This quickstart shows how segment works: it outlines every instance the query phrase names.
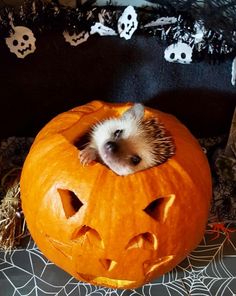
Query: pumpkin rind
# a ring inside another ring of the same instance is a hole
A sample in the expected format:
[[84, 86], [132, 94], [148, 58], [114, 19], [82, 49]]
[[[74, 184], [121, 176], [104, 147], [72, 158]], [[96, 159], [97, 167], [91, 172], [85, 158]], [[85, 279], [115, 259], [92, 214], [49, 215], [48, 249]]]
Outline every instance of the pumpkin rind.
[[163, 164], [125, 177], [117, 175], [102, 164], [97, 163], [84, 167], [80, 164], [78, 150], [74, 144], [93, 124], [102, 119], [121, 115], [131, 104], [110, 104], [98, 101], [94, 101], [86, 105], [75, 108], [52, 119], [38, 134], [25, 161], [21, 178], [21, 190], [22, 206], [31, 235], [42, 252], [53, 262], [79, 280], [116, 288], [132, 288], [137, 287], [169, 271], [185, 258], [188, 253], [195, 248], [202, 238], [207, 220], [211, 196], [211, 177], [208, 162], [197, 141], [186, 128], [175, 117], [147, 107], [144, 115], [157, 117], [171, 134], [174, 140], [176, 148], [176, 154]]

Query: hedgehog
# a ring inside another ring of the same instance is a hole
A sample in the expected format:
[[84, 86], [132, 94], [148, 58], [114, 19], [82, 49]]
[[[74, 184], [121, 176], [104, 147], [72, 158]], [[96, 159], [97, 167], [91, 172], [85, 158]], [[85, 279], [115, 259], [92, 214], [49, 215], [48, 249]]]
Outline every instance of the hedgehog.
[[118, 175], [123, 176], [135, 173], [142, 170], [164, 163], [175, 153], [175, 147], [173, 139], [162, 123], [161, 124], [157, 118], [144, 118], [145, 109], [143, 105], [137, 102], [120, 116], [121, 117], [107, 119], [98, 123], [93, 126], [89, 135], [89, 139], [84, 148], [80, 152], [80, 161], [82, 165], [87, 165], [94, 161], [99, 161], [107, 166]]

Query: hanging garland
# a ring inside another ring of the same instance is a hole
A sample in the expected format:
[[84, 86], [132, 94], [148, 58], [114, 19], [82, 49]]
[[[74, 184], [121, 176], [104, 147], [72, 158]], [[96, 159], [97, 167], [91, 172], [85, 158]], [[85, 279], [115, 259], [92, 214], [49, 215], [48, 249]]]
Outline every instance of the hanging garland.
[[111, 2], [105, 6], [94, 6], [95, 0], [89, 0], [75, 8], [68, 7], [61, 5], [57, 2], [46, 2], [42, 0], [28, 0], [19, 8], [4, 7], [0, 13], [0, 36], [4, 39], [10, 51], [19, 58], [24, 58], [36, 50], [36, 37], [48, 30], [57, 30], [71, 46], [77, 46], [86, 41], [94, 34], [102, 36], [117, 36], [129, 40], [135, 34], [142, 34], [155, 37], [160, 43], [167, 45], [164, 56], [167, 61], [185, 64], [206, 60], [211, 63], [220, 62], [229, 59], [233, 61], [232, 68], [232, 84], [235, 85], [236, 77], [235, 61], [236, 51], [236, 1], [205, 1], [204, 5], [195, 0], [179, 1], [159, 1], [156, 7], [135, 8], [131, 6], [125, 7], [114, 6]]

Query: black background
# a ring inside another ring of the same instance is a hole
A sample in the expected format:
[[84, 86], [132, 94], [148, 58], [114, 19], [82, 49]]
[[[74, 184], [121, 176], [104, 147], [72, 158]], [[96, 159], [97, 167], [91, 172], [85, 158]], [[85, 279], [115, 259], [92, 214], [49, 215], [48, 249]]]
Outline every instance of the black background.
[[56, 32], [47, 32], [36, 38], [36, 51], [23, 59], [18, 59], [3, 42], [0, 47], [0, 136], [33, 136], [54, 116], [59, 113], [92, 100], [102, 100], [112, 102], [137, 101], [142, 102], [147, 105], [176, 115], [197, 136], [218, 135], [228, 131], [236, 102], [236, 88], [231, 85], [231, 60], [218, 64], [212, 65], [206, 62], [194, 63], [187, 65], [167, 63], [164, 59], [164, 48], [155, 37], [141, 36], [135, 36], [128, 41], [115, 37], [105, 37], [93, 36], [89, 38], [87, 42], [75, 47], [65, 42], [63, 35]]

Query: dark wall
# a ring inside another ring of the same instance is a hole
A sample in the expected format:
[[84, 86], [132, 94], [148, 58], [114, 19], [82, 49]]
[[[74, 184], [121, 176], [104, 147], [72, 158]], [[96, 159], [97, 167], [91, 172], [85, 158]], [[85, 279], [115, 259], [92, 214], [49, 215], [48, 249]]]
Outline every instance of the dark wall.
[[152, 37], [135, 36], [129, 42], [116, 37], [90, 37], [88, 41], [76, 47], [71, 46], [65, 42], [63, 36], [56, 33], [45, 33], [36, 40], [36, 52], [23, 59], [16, 58], [3, 43], [0, 47], [0, 89], [1, 93], [0, 106], [0, 137], [16, 135], [21, 136], [35, 135], [40, 128], [56, 114], [91, 100], [98, 99], [112, 102], [119, 101], [139, 101], [164, 111], [172, 113], [185, 123], [196, 136], [214, 135], [226, 132], [229, 128], [236, 100], [236, 89], [231, 84], [231, 60], [219, 65], [210, 65], [204, 62], [189, 65], [173, 64], [166, 62], [163, 57], [164, 48], [160, 47], [157, 40]]

